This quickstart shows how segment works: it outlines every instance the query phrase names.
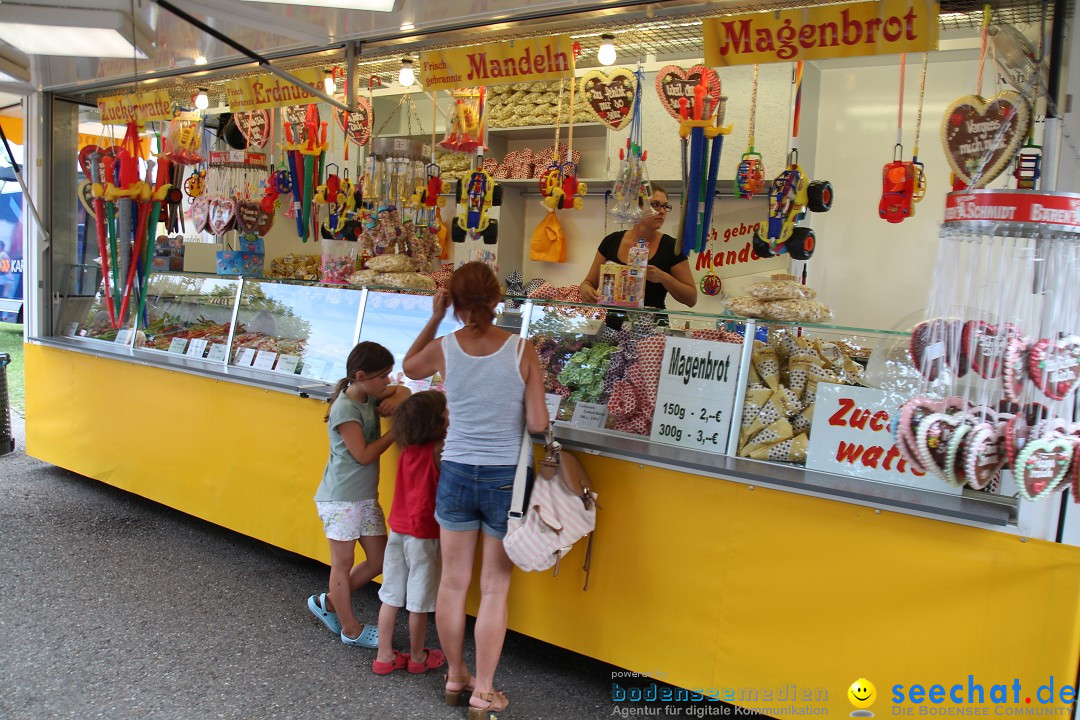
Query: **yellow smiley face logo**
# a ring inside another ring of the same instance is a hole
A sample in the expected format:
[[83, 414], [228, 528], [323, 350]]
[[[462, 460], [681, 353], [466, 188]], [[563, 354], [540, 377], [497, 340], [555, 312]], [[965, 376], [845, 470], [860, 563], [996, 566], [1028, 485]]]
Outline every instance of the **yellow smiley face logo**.
[[860, 678], [852, 683], [848, 690], [848, 697], [850, 701], [855, 708], [863, 709], [868, 708], [873, 704], [876, 698], [876, 688], [871, 682], [864, 678]]

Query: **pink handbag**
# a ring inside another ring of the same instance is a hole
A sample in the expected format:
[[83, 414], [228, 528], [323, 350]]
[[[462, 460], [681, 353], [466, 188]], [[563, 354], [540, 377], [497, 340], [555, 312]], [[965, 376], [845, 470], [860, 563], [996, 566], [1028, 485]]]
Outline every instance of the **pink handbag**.
[[532, 440], [526, 428], [523, 435], [504, 546], [508, 555], [515, 565], [527, 572], [545, 570], [554, 566], [557, 575], [559, 560], [570, 551], [575, 542], [588, 535], [589, 541], [583, 568], [586, 573], [584, 589], [588, 590], [588, 576], [591, 560], [592, 538], [596, 520], [596, 497], [578, 460], [554, 440], [550, 425], [546, 432], [545, 456], [525, 508], [525, 492]]

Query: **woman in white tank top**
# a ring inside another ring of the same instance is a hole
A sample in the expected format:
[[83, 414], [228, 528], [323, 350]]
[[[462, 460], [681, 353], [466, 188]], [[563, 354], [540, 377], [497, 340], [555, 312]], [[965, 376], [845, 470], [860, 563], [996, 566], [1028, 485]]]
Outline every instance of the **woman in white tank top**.
[[[539, 359], [532, 344], [494, 326], [494, 309], [503, 296], [493, 271], [480, 261], [463, 264], [452, 276], [449, 292], [441, 291], [433, 298], [433, 315], [406, 355], [403, 371], [411, 378], [426, 378], [438, 372], [444, 377], [450, 421], [443, 452], [436, 504], [436, 518], [440, 525], [442, 573], [436, 606], [436, 619], [440, 640], [450, 668], [445, 693], [446, 703], [455, 705], [467, 699], [470, 720], [507, 708], [507, 697], [494, 689], [494, 675], [501, 653], [507, 625], [507, 600], [512, 564], [502, 547], [523, 426], [535, 433], [543, 432], [549, 422]], [[477, 541], [482, 538], [481, 604], [475, 625], [476, 677], [471, 674], [464, 660], [465, 600], [471, 580]], [[465, 328], [437, 340], [434, 336], [450, 302]]]

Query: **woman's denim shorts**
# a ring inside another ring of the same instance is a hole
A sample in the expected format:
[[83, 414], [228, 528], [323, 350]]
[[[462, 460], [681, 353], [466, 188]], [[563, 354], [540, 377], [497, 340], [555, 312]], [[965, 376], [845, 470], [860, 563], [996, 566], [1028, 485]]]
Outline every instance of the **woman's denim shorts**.
[[[507, 531], [507, 518], [511, 503], [516, 467], [512, 465], [470, 465], [443, 460], [437, 489], [435, 518], [441, 527], [453, 531], [471, 531], [482, 529], [484, 533], [497, 539], [503, 538]], [[529, 467], [527, 490], [531, 489], [533, 470]]]

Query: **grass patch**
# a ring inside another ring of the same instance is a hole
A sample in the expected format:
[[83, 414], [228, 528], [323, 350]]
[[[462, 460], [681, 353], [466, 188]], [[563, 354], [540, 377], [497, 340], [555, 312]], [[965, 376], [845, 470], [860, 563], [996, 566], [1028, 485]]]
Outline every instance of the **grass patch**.
[[23, 326], [14, 324], [0, 322], [0, 353], [6, 353], [10, 355], [11, 361], [6, 368], [8, 399], [11, 406], [21, 414], [25, 411], [24, 393], [23, 356]]

